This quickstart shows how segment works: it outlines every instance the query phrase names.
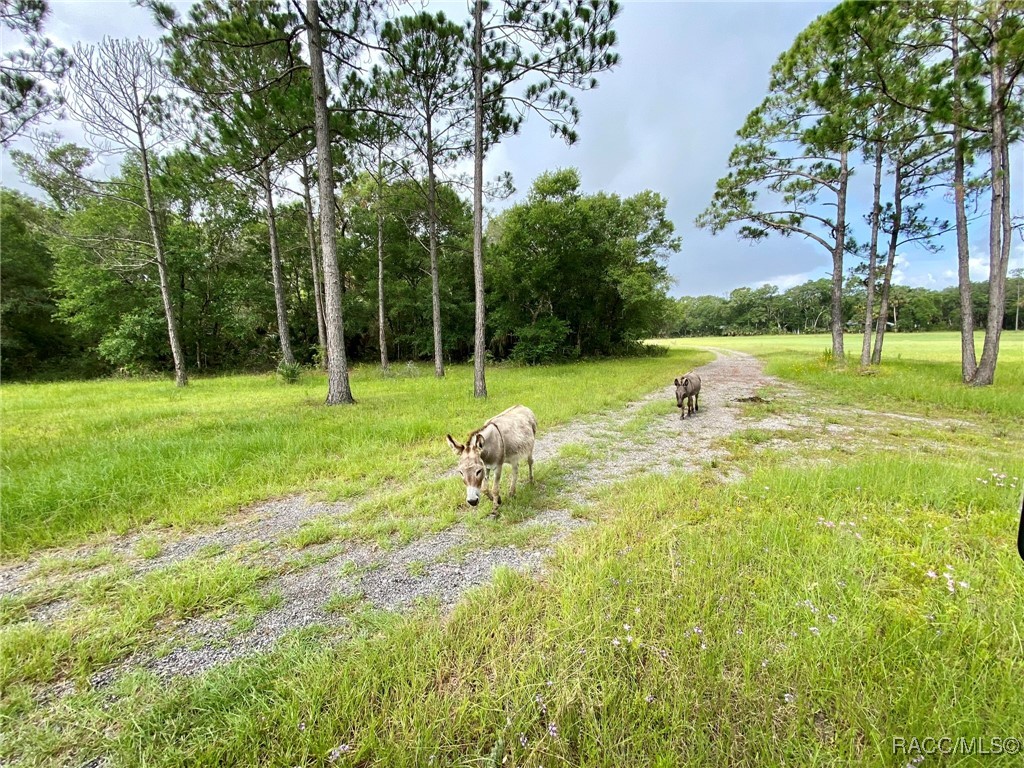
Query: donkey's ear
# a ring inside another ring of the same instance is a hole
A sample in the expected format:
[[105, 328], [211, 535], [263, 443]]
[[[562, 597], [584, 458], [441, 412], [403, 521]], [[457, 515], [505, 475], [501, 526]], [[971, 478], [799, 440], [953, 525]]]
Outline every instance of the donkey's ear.
[[680, 384], [680, 380], [677, 378], [674, 379], [674, 384], [675, 386], [679, 386]]
[[446, 437], [448, 443], [452, 449], [455, 453], [460, 454], [465, 450], [465, 446], [461, 444], [454, 440], [450, 434], [447, 434]]
[[484, 439], [482, 433], [476, 433], [474, 440], [476, 449], [482, 449], [484, 445]]

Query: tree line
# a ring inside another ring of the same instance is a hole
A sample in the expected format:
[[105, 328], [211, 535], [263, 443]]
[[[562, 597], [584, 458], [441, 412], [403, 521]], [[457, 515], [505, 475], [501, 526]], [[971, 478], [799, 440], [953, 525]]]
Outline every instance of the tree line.
[[[424, 327], [429, 327], [435, 372], [443, 377], [445, 359], [474, 359], [476, 396], [486, 396], [487, 309], [484, 255], [483, 197], [508, 185], [483, 177], [486, 153], [531, 115], [547, 121], [553, 134], [572, 144], [580, 117], [574, 93], [598, 86], [597, 76], [617, 65], [614, 0], [472, 0], [465, 25], [426, 11], [390, 19], [380, 0], [196, 2], [183, 17], [161, 0], [142, 1], [165, 32], [161, 41], [115, 40], [60, 51], [41, 35], [48, 5], [40, 0], [4, 0], [3, 25], [28, 35], [29, 47], [3, 60], [1, 87], [4, 146], [31, 125], [61, 111], [81, 124], [90, 146], [80, 148], [40, 134], [33, 152], [11, 152], [22, 174], [50, 197], [47, 212], [33, 211], [28, 200], [7, 200], [34, 232], [46, 232], [39, 270], [52, 261], [56, 287], [47, 299], [85, 352], [92, 345], [101, 360], [124, 367], [170, 361], [178, 385], [185, 386], [190, 368], [264, 361], [273, 335], [282, 366], [294, 365], [296, 344], [314, 345], [328, 372], [328, 404], [352, 402], [347, 358], [370, 347], [364, 328], [345, 326], [366, 320], [365, 305], [376, 305], [376, 349], [387, 368], [390, 344], [411, 357], [422, 355]], [[510, 354], [523, 326], [504, 320], [497, 352]], [[429, 290], [429, 324], [402, 302]], [[268, 263], [276, 332], [269, 332], [264, 321]], [[109, 177], [92, 172], [100, 159], [118, 157], [121, 170]], [[367, 242], [376, 247], [376, 275], [355, 258], [367, 252]], [[471, 333], [466, 330], [466, 287], [470, 289]], [[456, 172], [463, 160], [473, 162], [469, 179]], [[153, 347], [159, 328], [167, 344], [159, 355]], [[552, 328], [549, 310], [530, 318]], [[32, 346], [25, 335], [6, 344]], [[61, 78], [54, 94], [43, 83]], [[603, 344], [574, 346], [578, 354]], [[414, 243], [427, 252], [422, 266]], [[469, 192], [468, 207], [455, 191]]]
[[[535, 363], [633, 352], [660, 327], [668, 299], [667, 255], [679, 247], [661, 195], [648, 191], [625, 199], [604, 193], [582, 194], [577, 170], [566, 169], [541, 175], [523, 201], [491, 219], [486, 233], [489, 358]], [[111, 237], [126, 241], [147, 237], [144, 218], [122, 200], [76, 194], [53, 188], [61, 208], [1, 189], [4, 295], [0, 338], [4, 377], [140, 374], [172, 368], [157, 265], [132, 261], [135, 247], [115, 253]], [[183, 166], [154, 173], [154, 192], [165, 204], [161, 220], [170, 295], [183, 354], [190, 372], [271, 370], [282, 361], [280, 327], [287, 328], [295, 364], [323, 365], [321, 306], [315, 293], [317, 259], [311, 257], [308, 210], [301, 199], [274, 207], [279, 276], [275, 276], [266, 217], [237, 186], [216, 180], [182, 157]], [[347, 359], [377, 361], [385, 371], [393, 360], [432, 360], [436, 364], [434, 297], [438, 298], [443, 362], [470, 360], [474, 352], [474, 300], [471, 206], [448, 185], [439, 186], [431, 217], [422, 194], [422, 180], [402, 178], [383, 182], [363, 173], [339, 192], [344, 222], [338, 244]], [[142, 173], [136, 164], [126, 162], [111, 182], [132, 187]], [[433, 259], [429, 230], [434, 220]]]
[[[926, 0], [910, 3], [844, 1], [809, 25], [773, 66], [767, 97], [747, 117], [730, 157], [728, 174], [719, 180], [710, 204], [696, 222], [714, 233], [735, 228], [741, 238], [756, 241], [773, 235], [805, 238], [826, 252], [833, 263], [829, 313], [833, 358], [844, 364], [844, 283], [846, 264], [856, 262], [863, 281], [861, 366], [879, 362], [893, 296], [892, 276], [897, 250], [910, 242], [928, 242], [945, 230], [956, 233], [963, 382], [979, 385], [992, 384], [1004, 320], [1011, 240], [1023, 224], [1011, 218], [1011, 193], [1021, 187], [1010, 182], [1009, 146], [1021, 139], [1024, 117], [1024, 4], [1021, 0]], [[989, 273], [986, 317], [975, 317], [969, 266], [970, 208], [988, 202]], [[850, 181], [858, 169], [871, 175], [873, 199], [867, 212], [851, 208]], [[953, 224], [927, 215], [922, 198], [942, 189], [951, 201]], [[850, 225], [863, 214], [871, 232], [866, 242], [855, 242]], [[974, 346], [975, 324], [986, 330], [980, 357]]]
[[[660, 337], [737, 335], [829, 333], [832, 324], [831, 279], [823, 278], [809, 281], [780, 292], [777, 286], [766, 284], [756, 288], [743, 287], [734, 290], [727, 296], [685, 296], [671, 301], [659, 333]], [[956, 330], [960, 328], [961, 295], [958, 286], [936, 289], [906, 286], [892, 283], [889, 290], [888, 313], [885, 323], [888, 331], [901, 332]], [[842, 297], [842, 324], [849, 334], [857, 331], [866, 308], [867, 291], [862, 278], [850, 274], [845, 282]], [[1007, 285], [1008, 298], [1003, 319], [1003, 329], [1020, 330], [1024, 305], [1024, 269], [1012, 270]], [[988, 280], [971, 283], [971, 312], [974, 326], [982, 327], [988, 315], [989, 289]]]

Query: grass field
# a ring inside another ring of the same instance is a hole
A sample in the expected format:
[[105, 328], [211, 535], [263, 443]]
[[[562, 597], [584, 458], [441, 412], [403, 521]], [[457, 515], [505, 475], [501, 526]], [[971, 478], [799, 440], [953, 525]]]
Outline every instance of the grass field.
[[[273, 649], [171, 684], [139, 669], [104, 687], [81, 685], [66, 695], [52, 694], [50, 684], [77, 679], [155, 639], [173, 623], [229, 610], [250, 617], [269, 607], [257, 586], [268, 576], [241, 553], [208, 553], [138, 579], [101, 548], [85, 566], [55, 556], [39, 561], [39, 590], [60, 588], [80, 609], [53, 626], [25, 620], [26, 601], [4, 602], [0, 640], [0, 756], [27, 765], [79, 764], [103, 756], [113, 765], [606, 766], [907, 765], [915, 754], [893, 754], [894, 737], [1024, 738], [1024, 566], [1014, 548], [1024, 473], [1024, 335], [1005, 334], [996, 387], [979, 390], [959, 386], [956, 335], [889, 336], [886, 364], [873, 375], [834, 370], [821, 361], [827, 337], [672, 340], [670, 357], [492, 372], [490, 401], [481, 405], [468, 396], [471, 371], [457, 367], [444, 383], [427, 376], [381, 380], [367, 368], [353, 379], [359, 405], [349, 410], [319, 407], [323, 382], [314, 376], [292, 389], [260, 376], [201, 380], [184, 393], [157, 382], [4, 387], [4, 552], [11, 562], [50, 544], [81, 542], [95, 531], [130, 530], [159, 521], [187, 530], [264, 496], [305, 489], [331, 497], [370, 493], [382, 484], [404, 485], [380, 502], [359, 506], [351, 524], [367, 528], [406, 505], [449, 507], [462, 493], [456, 481], [436, 479], [452, 462], [437, 435], [465, 432], [492, 412], [521, 400], [549, 425], [620, 405], [709, 358], [700, 345], [753, 351], [765, 359], [768, 372], [802, 388], [800, 398], [742, 406], [750, 425], [789, 401], [806, 426], [796, 430], [741, 429], [721, 442], [727, 454], [695, 472], [630, 477], [586, 495], [585, 515], [598, 522], [561, 543], [542, 578], [500, 571], [492, 584], [470, 592], [450, 616], [428, 601], [407, 614], [343, 605], [351, 618], [344, 631], [315, 627], [291, 633]], [[547, 494], [525, 495], [516, 515], [525, 519], [566, 489], [567, 478], [544, 466]], [[624, 430], [640, 435], [666, 408], [643, 408]], [[975, 765], [979, 755], [928, 756], [923, 765]], [[71, 567], [108, 569], [89, 579], [62, 581]], [[1020, 755], [987, 755], [984, 765], [1020, 765]], [[567, 445], [562, 457], [590, 455]], [[486, 529], [499, 537], [507, 522]]]
[[445, 380], [437, 380], [425, 367], [384, 379], [373, 366], [358, 367], [351, 377], [358, 408], [320, 406], [327, 390], [324, 376], [307, 374], [298, 385], [284, 386], [273, 375], [196, 378], [184, 391], [168, 387], [165, 381], [97, 381], [85, 383], [6, 385], [2, 389], [4, 526], [0, 556], [18, 555], [42, 547], [73, 543], [100, 531], [124, 532], [151, 521], [182, 526], [211, 521], [252, 502], [296, 491], [314, 491], [332, 498], [352, 496], [399, 479], [434, 476], [451, 455], [443, 437], [447, 432], [462, 437], [492, 415], [518, 402], [529, 402], [544, 428], [618, 405], [671, 378], [680, 367], [711, 358], [708, 354], [690, 352], [687, 356], [659, 357], [536, 368], [495, 368], [489, 379], [490, 398], [483, 402], [472, 397], [472, 368], [452, 365]]
[[[1024, 331], [1002, 333], [996, 386], [975, 388], [960, 386], [960, 333], [889, 334], [885, 337], [883, 366], [870, 369], [870, 376], [859, 371], [861, 336], [848, 334], [843, 341], [849, 363], [845, 370], [821, 364], [823, 355], [831, 350], [831, 337], [826, 335], [692, 338], [657, 342], [678, 348], [715, 347], [751, 352], [765, 360], [767, 372], [795, 382], [829, 389], [843, 405], [856, 403], [869, 408], [899, 407], [923, 413], [944, 412], [976, 413], [1008, 418], [1017, 422], [1024, 419], [1024, 335]], [[976, 337], [976, 349], [980, 357], [984, 336], [980, 332]]]

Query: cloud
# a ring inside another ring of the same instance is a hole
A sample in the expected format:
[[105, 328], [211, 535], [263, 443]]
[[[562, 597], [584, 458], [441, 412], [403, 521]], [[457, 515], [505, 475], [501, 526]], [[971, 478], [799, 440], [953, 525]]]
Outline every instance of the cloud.
[[987, 280], [989, 275], [989, 255], [986, 249], [971, 245], [969, 261], [968, 261], [971, 281], [980, 281]]
[[763, 283], [771, 284], [777, 286], [780, 291], [784, 291], [795, 286], [800, 285], [814, 278], [811, 272], [803, 272], [801, 273], [783, 275], [779, 275], [765, 279]]

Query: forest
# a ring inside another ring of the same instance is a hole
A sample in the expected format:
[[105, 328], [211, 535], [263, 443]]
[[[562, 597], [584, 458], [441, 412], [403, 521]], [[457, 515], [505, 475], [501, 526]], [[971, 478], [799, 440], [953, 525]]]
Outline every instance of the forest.
[[[772, 68], [768, 93], [741, 128], [727, 168], [697, 226], [756, 242], [769, 236], [798, 237], [821, 247], [832, 263], [832, 277], [779, 292], [770, 286], [737, 289], [728, 297], [670, 298], [669, 255], [681, 248], [663, 196], [650, 189], [626, 198], [607, 193], [583, 194], [579, 171], [559, 168], [539, 176], [516, 205], [506, 205], [514, 180], [485, 175], [486, 154], [532, 117], [550, 124], [552, 136], [573, 144], [581, 117], [576, 97], [618, 64], [614, 23], [621, 9], [612, 1], [474, 3], [465, 23], [423, 11], [397, 16], [371, 0], [282, 5], [270, 0], [225, 5], [205, 0], [182, 14], [159, 0], [142, 2], [165, 33], [159, 41], [110, 39], [65, 51], [45, 39], [46, 3], [5, 0], [2, 24], [28, 42], [4, 61], [2, 142], [31, 134], [33, 151], [10, 149], [12, 163], [41, 199], [3, 190], [3, 378], [174, 372], [179, 386], [193, 373], [275, 369], [293, 377], [302, 364], [328, 368], [328, 402], [349, 402], [348, 361], [432, 361], [438, 377], [451, 362], [473, 361], [476, 396], [486, 396], [484, 368], [489, 359], [532, 363], [639, 352], [652, 335], [830, 331], [835, 361], [844, 364], [843, 332], [863, 329], [862, 366], [880, 362], [884, 332], [958, 326], [962, 336], [962, 378], [966, 383], [991, 384], [1002, 327], [1017, 327], [1020, 276], [1009, 276], [1010, 251], [1023, 225], [1012, 217], [1009, 149], [1021, 136], [1024, 33], [1018, 0], [977, 4], [940, 0], [921, 4], [843, 3], [805, 29]], [[958, 289], [929, 293], [892, 284], [899, 249], [911, 243], [936, 248], [936, 237], [956, 231]], [[970, 228], [988, 206], [989, 280], [972, 282], [968, 263]], [[856, 172], [873, 175], [873, 203], [856, 211], [850, 189]], [[45, 127], [57, 116], [79, 123], [87, 144], [72, 144]], [[925, 204], [944, 195], [952, 224]], [[981, 351], [974, 349], [974, 328], [986, 331]]]
[[[693, 336], [827, 333], [831, 323], [831, 281], [827, 278], [807, 281], [781, 292], [777, 286], [766, 284], [757, 288], [739, 287], [723, 297], [713, 295], [685, 296], [669, 301], [659, 337]], [[956, 285], [941, 289], [913, 287], [893, 283], [889, 286], [887, 328], [893, 332], [957, 330], [960, 326], [960, 293]], [[850, 274], [844, 283], [842, 298], [843, 324], [848, 333], [857, 331], [858, 321], [865, 316], [867, 293], [864, 281]], [[1024, 269], [1011, 270], [1007, 285], [1007, 299], [1003, 322], [1004, 330], [1019, 330], [1024, 302]], [[987, 316], [989, 281], [971, 282], [970, 288], [972, 321], [975, 327], [983, 327]]]

